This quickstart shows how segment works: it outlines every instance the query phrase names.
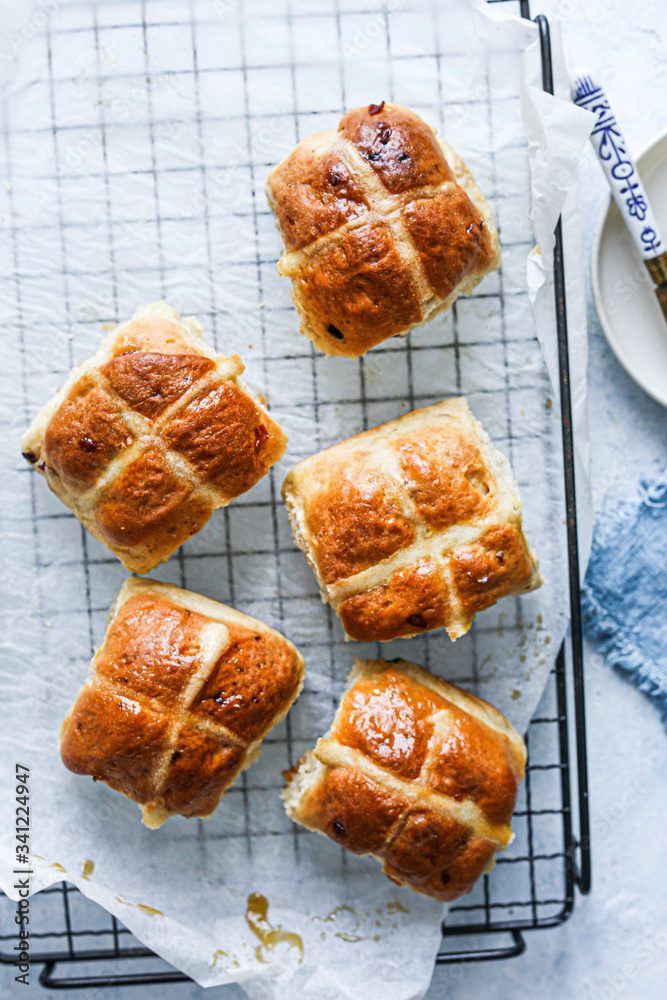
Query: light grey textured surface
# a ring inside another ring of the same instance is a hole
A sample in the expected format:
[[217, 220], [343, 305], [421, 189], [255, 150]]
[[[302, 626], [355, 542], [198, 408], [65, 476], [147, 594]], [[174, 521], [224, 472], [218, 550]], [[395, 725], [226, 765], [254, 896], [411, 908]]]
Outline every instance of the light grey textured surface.
[[[590, 898], [577, 900], [574, 914], [563, 927], [527, 936], [527, 952], [516, 960], [464, 967], [452, 983], [450, 970], [437, 970], [427, 1000], [438, 997], [528, 1000], [565, 998], [599, 1000], [618, 998], [653, 1000], [664, 997], [667, 974], [667, 836], [663, 820], [667, 787], [664, 764], [667, 742], [657, 711], [625, 682], [610, 671], [588, 645], [586, 652], [586, 684], [592, 823], [593, 889]], [[566, 52], [570, 66], [589, 65], [600, 75], [632, 150], [639, 150], [667, 125], [664, 95], [667, 87], [667, 11], [663, 0], [647, 0], [630, 6], [623, 0], [543, 0], [532, 3], [533, 13], [561, 14]], [[667, 461], [667, 412], [635, 386], [608, 349], [593, 307], [589, 288], [589, 387], [593, 491], [596, 508], [607, 490], [624, 480], [631, 482], [655, 460]], [[591, 147], [584, 157], [580, 175], [587, 269], [593, 230], [608, 189]]]
[[[578, 899], [573, 917], [561, 928], [529, 935], [527, 951], [519, 960], [437, 969], [428, 1000], [442, 997], [527, 1000], [639, 998], [653, 1000], [664, 997], [667, 974], [667, 831], [664, 820], [667, 781], [664, 765], [667, 742], [656, 711], [645, 699], [607, 669], [589, 647], [587, 651], [587, 712], [593, 836], [594, 890], [587, 900]], [[638, 149], [667, 124], [667, 13], [664, 0], [647, 0], [631, 5], [619, 0], [533, 0], [533, 13], [562, 14], [567, 52], [571, 65], [588, 64], [600, 73], [632, 149]], [[607, 489], [622, 480], [632, 481], [655, 460], [667, 461], [666, 412], [638, 389], [620, 367], [606, 345], [591, 305], [589, 319], [590, 349], [590, 405], [593, 487], [596, 505]], [[237, 1000], [240, 990], [201, 990], [190, 983], [125, 991], [97, 990], [58, 991], [53, 996], [101, 1000], [131, 995], [147, 1000], [203, 1000]], [[606, 192], [601, 172], [590, 151], [581, 168], [585, 239], [588, 252], [595, 222]], [[49, 995], [35, 983], [28, 989], [16, 987], [9, 969], [0, 970], [0, 997]]]

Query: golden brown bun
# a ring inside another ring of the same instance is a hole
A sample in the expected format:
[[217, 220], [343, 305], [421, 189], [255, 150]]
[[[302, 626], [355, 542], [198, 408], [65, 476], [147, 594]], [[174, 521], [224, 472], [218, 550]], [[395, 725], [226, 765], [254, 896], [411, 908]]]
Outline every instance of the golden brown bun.
[[384, 104], [378, 112], [375, 106], [358, 108], [345, 114], [338, 128], [306, 138], [268, 175], [267, 193], [286, 247], [278, 269], [293, 280], [293, 296], [304, 334], [324, 353], [355, 358], [389, 337], [405, 333], [450, 306], [459, 294], [471, 292], [485, 274], [501, 266], [498, 237], [491, 211], [465, 164], [416, 114], [397, 104]]
[[355, 854], [374, 854], [391, 880], [443, 901], [450, 901], [469, 891], [481, 874], [491, 869], [496, 853], [506, 847], [512, 837], [511, 818], [526, 763], [526, 744], [504, 716], [489, 704], [407, 661], [356, 661], [330, 732], [285, 777], [289, 785], [283, 794], [288, 815], [300, 824], [328, 836]]
[[349, 639], [387, 641], [445, 627], [453, 640], [467, 632], [476, 613], [506, 596], [527, 592], [542, 584], [536, 563], [522, 533], [521, 501], [509, 464], [495, 448], [463, 398], [455, 398], [409, 413], [401, 418], [348, 439], [299, 463], [287, 476], [282, 489], [295, 538], [318, 577], [324, 600], [336, 608]]
[[103, 645], [92, 660], [90, 676], [62, 725], [60, 748], [67, 769], [100, 780], [142, 805], [144, 824], [158, 828], [174, 812], [187, 817], [210, 815], [239, 772], [257, 758], [264, 735], [285, 716], [301, 689], [304, 673], [304, 659], [287, 639], [261, 622], [214, 601], [167, 584], [130, 577], [118, 594]]
[[174, 550], [203, 527], [214, 511], [253, 486], [283, 455], [287, 440], [282, 430], [240, 378], [244, 367], [239, 357], [218, 355], [201, 339], [201, 329], [194, 318], [183, 319], [165, 303], [153, 303], [107, 337], [94, 356], [72, 372], [67, 382], [40, 412], [22, 439], [23, 456], [46, 478], [51, 489], [65, 502], [91, 533], [117, 555], [127, 570], [145, 573], [170, 556]]

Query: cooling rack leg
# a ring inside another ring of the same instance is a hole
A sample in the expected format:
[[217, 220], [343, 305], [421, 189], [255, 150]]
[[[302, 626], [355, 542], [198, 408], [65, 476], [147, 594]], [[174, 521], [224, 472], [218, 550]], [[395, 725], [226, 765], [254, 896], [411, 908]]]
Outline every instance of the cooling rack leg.
[[57, 967], [58, 962], [46, 962], [39, 978], [39, 982], [42, 987], [53, 990], [60, 990], [95, 987], [140, 986], [150, 984], [161, 984], [192, 981], [185, 975], [175, 970], [171, 971], [148, 973], [113, 973], [106, 975], [88, 975], [55, 977], [54, 972]]
[[[522, 954], [526, 949], [525, 941], [521, 933], [517, 930], [508, 931], [512, 939], [511, 943], [505, 946], [467, 949], [463, 948], [458, 950], [439, 954], [437, 958], [437, 964], [451, 964], [478, 961], [489, 961], [516, 957]], [[476, 934], [475, 936], [481, 937], [484, 935]], [[465, 936], [463, 931], [461, 936]]]

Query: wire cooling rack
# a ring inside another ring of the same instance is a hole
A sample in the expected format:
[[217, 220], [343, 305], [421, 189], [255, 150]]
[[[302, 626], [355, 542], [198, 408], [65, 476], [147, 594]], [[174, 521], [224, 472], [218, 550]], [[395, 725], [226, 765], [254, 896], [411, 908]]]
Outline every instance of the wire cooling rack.
[[[297, 140], [318, 128], [318, 119], [348, 105], [345, 74], [341, 72], [329, 108], [321, 99], [317, 110], [299, 110], [312, 66], [263, 64], [259, 55], [250, 60], [242, 19], [232, 40], [236, 107], [216, 118], [206, 100], [205, 74], [215, 71], [215, 55], [201, 43], [207, 28], [202, 10], [238, 14], [239, 0], [185, 4], [139, 1], [128, 4], [69, 4], [64, 24], [56, 19], [44, 33], [46, 78], [39, 82], [44, 120], [22, 135], [6, 121], [4, 136], [8, 161], [34, 141], [54, 144], [55, 172], [42, 180], [52, 190], [53, 219], [35, 220], [34, 229], [53, 224], [59, 234], [61, 258], [46, 277], [60, 281], [64, 313], [57, 321], [75, 332], [64, 350], [49, 352], [53, 369], [42, 363], [39, 376], [65, 375], [77, 356], [86, 356], [101, 323], [122, 320], [146, 295], [136, 291], [148, 285], [163, 297], [194, 270], [208, 293], [181, 310], [196, 313], [219, 350], [229, 350], [229, 330], [220, 326], [225, 317], [235, 316], [247, 356], [249, 339], [259, 345], [254, 375], [262, 374], [273, 412], [284, 426], [308, 420], [315, 430], [310, 452], [350, 434], [349, 414], [355, 414], [360, 430], [442, 397], [443, 389], [429, 381], [432, 368], [453, 372], [450, 392], [459, 392], [469, 351], [476, 347], [465, 311], [492, 297], [500, 302], [501, 327], [484, 347], [508, 358], [516, 344], [508, 335], [509, 316], [525, 315], [526, 293], [511, 274], [533, 243], [528, 225], [503, 241], [504, 269], [419, 337], [385, 344], [357, 363], [346, 401], [333, 396], [322, 360], [304, 339], [294, 353], [292, 308], [276, 276], [274, 224], [261, 192], [265, 174], [275, 161], [270, 149], [275, 124], [253, 114], [253, 93], [279, 71], [291, 81], [294, 107], [282, 118]], [[514, 821], [516, 839], [471, 894], [449, 909], [439, 963], [508, 957], [524, 950], [523, 932], [562, 923], [573, 909], [575, 889], [589, 891], [590, 873], [576, 521], [562, 243], [558, 227], [554, 279], [561, 380], [562, 431], [572, 623], [568, 649], [562, 648], [537, 714], [527, 734], [529, 762]], [[333, 662], [338, 642], [330, 609], [318, 607], [318, 594], [294, 597], [285, 582], [296, 552], [277, 515], [278, 485], [272, 472], [254, 493], [222, 512], [223, 542], [203, 531], [167, 565], [175, 583], [211, 594], [210, 574], [225, 566], [216, 597], [282, 626], [308, 655]], [[33, 897], [31, 912], [32, 962], [45, 965], [39, 981], [50, 988], [177, 981], [186, 978], [154, 957], [118, 921], [67, 884], [58, 884]], [[116, 564], [39, 485], [26, 467], [39, 566], [50, 563], [38, 542], [44, 525], [58, 518], [81, 546], [81, 557], [72, 563], [58, 561], [57, 572], [83, 572], [86, 611], [61, 613], [62, 627], [87, 627], [90, 648], [101, 641], [107, 608], [117, 587]], [[128, 30], [140, 36], [143, 63], [132, 67], [147, 111], [135, 170], [115, 168], [111, 132], [125, 127], [120, 109], [103, 100], [107, 53]], [[93, 38], [100, 99], [93, 124], [61, 114], [64, 54], [79, 31]], [[25, 351], [31, 289], [45, 276], [30, 267], [31, 225], [13, 212], [9, 221], [17, 324]], [[544, 385], [513, 385], [507, 364], [505, 382], [466, 393], [483, 410], [486, 396], [504, 413], [504, 426], [495, 432], [516, 467], [513, 447], [520, 437], [511, 420], [517, 402]], [[188, 163], [161, 162], [162, 130], [179, 130], [179, 116], [172, 106], [174, 93], [190, 105]], [[298, 711], [308, 711], [308, 689], [287, 720], [283, 737], [287, 764], [292, 764], [320, 732], [305, 732]], [[308, 612], [326, 615], [329, 640], [317, 650], [298, 640], [293, 619], [306, 600]], [[150, 56], [154, 32], [178, 28], [183, 65], [161, 69]], [[403, 357], [403, 389], [390, 399], [375, 388], [384, 354]], [[236, 138], [236, 162], [221, 176], [209, 157], [222, 121]], [[466, 641], [470, 660], [455, 681], [476, 688], [485, 625], [479, 623]], [[144, 219], [125, 211], [118, 195], [118, 180], [143, 187]], [[0, 962], [13, 963], [13, 905], [1, 907]], [[186, 211], [174, 218], [164, 211], [163, 192], [184, 179], [188, 179]], [[330, 22], [342, 47], [344, 18], [369, 14], [360, 4], [334, 3]], [[539, 16], [544, 89], [553, 90], [548, 22]], [[227, 299], [213, 279], [221, 261], [237, 275], [239, 297]], [[288, 365], [307, 387], [297, 399], [283, 397]], [[507, 210], [493, 184], [493, 165], [483, 188], [500, 220]], [[290, 37], [300, 28], [298, 4], [287, 5], [281, 22]], [[410, 647], [415, 659], [429, 665], [432, 638], [423, 636]], [[119, 275], [117, 260], [128, 262], [128, 242], [140, 248], [130, 274]], [[245, 773], [231, 793], [251, 802], [254, 789]], [[387, 11], [397, 7], [386, 3], [380, 11], [387, 53], [393, 58]], [[99, 289], [87, 319], [80, 289], [88, 283]], [[505, 628], [521, 628], [521, 603], [514, 600]], [[92, 203], [103, 206], [102, 218], [85, 219], [88, 188]], [[447, 95], [436, 94], [441, 112], [440, 131], [446, 133]], [[493, 129], [492, 84], [488, 79], [486, 97], [488, 128]], [[267, 556], [275, 561], [275, 575], [262, 586]], [[205, 248], [204, 256], [189, 257], [189, 238]], [[26, 366], [26, 401], [36, 376]], [[531, 337], [519, 342], [522, 350], [540, 350]], [[381, 82], [389, 100], [393, 99], [391, 75]], [[533, 438], [555, 448], [542, 428]], [[429, 58], [437, 69], [441, 55], [436, 45]], [[281, 337], [289, 329], [289, 351], [282, 350]], [[84, 253], [72, 254], [73, 241], [83, 242]], [[528, 2], [520, 0], [520, 13], [528, 18]], [[349, 422], [341, 434], [341, 408]], [[99, 581], [107, 570], [106, 591]]]

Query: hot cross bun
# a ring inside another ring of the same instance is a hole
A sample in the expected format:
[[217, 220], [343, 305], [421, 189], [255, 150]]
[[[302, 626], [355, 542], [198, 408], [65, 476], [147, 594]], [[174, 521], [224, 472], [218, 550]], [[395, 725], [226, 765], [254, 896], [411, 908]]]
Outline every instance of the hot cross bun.
[[73, 371], [65, 384], [37, 416], [22, 440], [23, 456], [45, 477], [50, 488], [68, 505], [93, 536], [117, 555], [127, 570], [147, 573], [205, 525], [212, 513], [255, 485], [284, 454], [287, 437], [241, 378], [244, 367], [239, 357], [218, 355], [202, 339], [200, 326], [194, 318], [184, 318], [163, 302], [138, 310], [131, 321], [112, 331], [92, 357]]
[[268, 176], [267, 193], [286, 247], [279, 263], [280, 273], [292, 278], [294, 302], [300, 317], [302, 332], [324, 353], [355, 358], [389, 337], [401, 335], [451, 306], [459, 294], [468, 294], [487, 273], [501, 266], [498, 236], [490, 208], [464, 162], [421, 118], [403, 106], [385, 103], [348, 111], [336, 129], [320, 133], [302, 141]]
[[526, 745], [509, 721], [490, 704], [407, 661], [356, 661], [330, 731], [285, 777], [289, 785], [283, 793], [287, 814], [298, 823], [327, 836], [355, 854], [373, 854], [391, 880], [442, 901], [450, 901], [469, 891], [480, 876], [492, 868], [496, 853], [506, 847], [512, 837], [511, 820], [526, 762]]
[[324, 600], [334, 606], [349, 638], [364, 641], [387, 641], [445, 627], [453, 640], [467, 632], [476, 613], [504, 597], [533, 590], [541, 583], [535, 559], [523, 536], [521, 502], [510, 466], [473, 415], [465, 399], [454, 398], [411, 413], [342, 442], [299, 463], [287, 476], [282, 489], [295, 539], [317, 575]]
[[104, 641], [91, 663], [90, 675], [62, 725], [60, 748], [65, 767], [78, 774], [90, 775], [140, 804], [145, 825], [158, 828], [171, 813], [189, 817], [210, 815], [240, 771], [257, 759], [265, 736], [287, 713], [303, 684], [304, 660], [292, 644], [269, 626], [222, 604], [171, 585], [131, 577], [117, 595]]

